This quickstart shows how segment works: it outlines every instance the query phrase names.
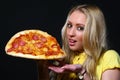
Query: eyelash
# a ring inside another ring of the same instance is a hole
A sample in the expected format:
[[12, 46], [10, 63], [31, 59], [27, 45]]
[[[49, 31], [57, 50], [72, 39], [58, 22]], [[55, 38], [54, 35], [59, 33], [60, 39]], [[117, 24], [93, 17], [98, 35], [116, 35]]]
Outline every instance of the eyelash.
[[[79, 26], [78, 25], [77, 30], [82, 31], [84, 30], [84, 27], [83, 26]], [[73, 27], [72, 26], [72, 25], [68, 23], [67, 26], [69, 28]]]

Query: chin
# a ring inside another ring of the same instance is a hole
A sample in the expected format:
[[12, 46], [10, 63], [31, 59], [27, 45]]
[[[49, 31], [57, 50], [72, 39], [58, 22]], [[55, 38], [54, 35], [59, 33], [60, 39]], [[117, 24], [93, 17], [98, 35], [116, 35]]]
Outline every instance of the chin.
[[70, 47], [71, 50], [74, 51], [78, 51], [78, 49], [74, 47]]
[[70, 50], [75, 51], [83, 51], [83, 48], [71, 47], [70, 48], [69, 46]]

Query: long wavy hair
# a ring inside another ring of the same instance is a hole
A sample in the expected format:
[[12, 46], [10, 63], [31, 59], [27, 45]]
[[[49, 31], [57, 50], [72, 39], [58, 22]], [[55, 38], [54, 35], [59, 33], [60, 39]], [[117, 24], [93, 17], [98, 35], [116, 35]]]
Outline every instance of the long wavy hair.
[[95, 5], [88, 5], [86, 4], [82, 5], [78, 5], [72, 8], [68, 14], [65, 24], [62, 29], [61, 31], [62, 39], [62, 47], [63, 49], [67, 54], [68, 55], [65, 60], [67, 63], [71, 63], [73, 59], [75, 54], [77, 53], [71, 50], [70, 49], [68, 45], [68, 43], [66, 37], [66, 28], [68, 21], [69, 16], [75, 11], [76, 11], [76, 10], [81, 12], [85, 14], [87, 18], [87, 19], [84, 30], [83, 39], [83, 47], [84, 51], [87, 56], [87, 58], [84, 63], [83, 66], [86, 70], [87, 72], [90, 76], [91, 80], [97, 80], [95, 68], [96, 68], [97, 62], [102, 54], [107, 48], [106, 33], [106, 28], [105, 19], [103, 14], [100, 8]]

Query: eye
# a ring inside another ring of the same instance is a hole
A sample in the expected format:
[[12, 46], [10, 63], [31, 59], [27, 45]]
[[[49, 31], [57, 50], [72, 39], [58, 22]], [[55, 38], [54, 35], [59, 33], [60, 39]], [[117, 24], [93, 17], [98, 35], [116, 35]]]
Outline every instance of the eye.
[[67, 27], [70, 28], [73, 26], [69, 23], [67, 23]]
[[82, 31], [84, 30], [84, 27], [83, 26], [79, 26], [78, 28], [77, 26], [77, 30]]

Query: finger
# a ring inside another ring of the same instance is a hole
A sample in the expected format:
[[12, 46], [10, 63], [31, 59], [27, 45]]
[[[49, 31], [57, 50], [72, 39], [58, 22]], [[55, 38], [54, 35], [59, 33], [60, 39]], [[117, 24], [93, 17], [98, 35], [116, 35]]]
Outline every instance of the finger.
[[48, 68], [53, 71], [57, 73], [63, 73], [64, 71], [65, 70], [59, 67], [49, 66]]

